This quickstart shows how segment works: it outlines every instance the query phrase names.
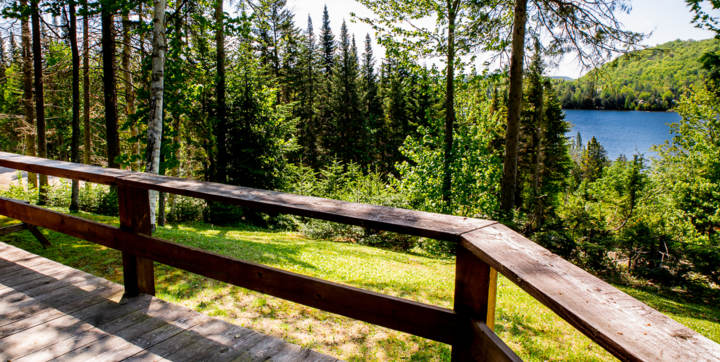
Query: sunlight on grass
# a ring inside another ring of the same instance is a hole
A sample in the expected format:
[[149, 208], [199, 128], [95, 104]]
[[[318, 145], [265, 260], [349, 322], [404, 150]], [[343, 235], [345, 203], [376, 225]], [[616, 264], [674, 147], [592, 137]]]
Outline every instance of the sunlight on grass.
[[[308, 239], [299, 234], [290, 232], [271, 232], [248, 227], [218, 227], [200, 223], [161, 227], [155, 234], [159, 237], [233, 257], [409, 299], [446, 307], [452, 307], [454, 284], [454, 260], [391, 251], [359, 245]], [[164, 265], [156, 264], [156, 284], [158, 297], [269, 335], [347, 360], [450, 360], [450, 347], [443, 344], [325, 312], [209, 279]], [[496, 333], [524, 359], [533, 361], [560, 360], [611, 360], [610, 355], [508, 280], [502, 277], [499, 281]], [[35, 253], [119, 283], [122, 279], [120, 252], [44, 230], [53, 244], [52, 248], [42, 249], [29, 233], [23, 232], [1, 237], [0, 241], [8, 242]], [[720, 308], [680, 302], [635, 289], [620, 288], [630, 294], [716, 341], [720, 341]], [[116, 225], [118, 219], [81, 213], [80, 216]], [[3, 218], [0, 223], [12, 222]]]

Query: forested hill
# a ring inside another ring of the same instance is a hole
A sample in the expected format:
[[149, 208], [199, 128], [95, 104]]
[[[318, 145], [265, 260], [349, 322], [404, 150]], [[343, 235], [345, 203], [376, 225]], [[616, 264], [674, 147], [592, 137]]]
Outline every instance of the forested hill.
[[570, 81], [557, 80], [557, 90], [564, 108], [573, 109], [602, 109], [663, 111], [673, 108], [681, 95], [693, 84], [702, 83], [706, 77], [706, 72], [702, 67], [700, 59], [704, 53], [720, 51], [720, 40], [710, 39], [699, 41], [685, 41], [677, 40], [654, 47], [633, 52], [622, 56], [596, 69], [579, 79]]

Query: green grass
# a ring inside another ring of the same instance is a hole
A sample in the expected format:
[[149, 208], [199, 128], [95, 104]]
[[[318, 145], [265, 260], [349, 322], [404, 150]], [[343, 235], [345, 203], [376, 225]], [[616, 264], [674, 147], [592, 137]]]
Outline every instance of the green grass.
[[[451, 307], [454, 287], [454, 260], [429, 257], [421, 254], [401, 253], [352, 244], [310, 239], [293, 232], [275, 232], [247, 227], [215, 227], [200, 223], [160, 227], [156, 236], [226, 255], [325, 279], [445, 307]], [[156, 268], [156, 284], [158, 297], [291, 342], [348, 360], [449, 360], [450, 346], [332, 314], [233, 286], [160, 264]], [[496, 333], [525, 360], [611, 360], [610, 355], [505, 278], [499, 278]], [[53, 244], [52, 248], [42, 249], [27, 231], [1, 237], [0, 239], [32, 252], [119, 283], [122, 279], [120, 252], [45, 230], [46, 234]], [[717, 342], [720, 342], [720, 307], [687, 303], [648, 292], [629, 288], [621, 288], [626, 292], [656, 308]], [[82, 217], [117, 225], [117, 219], [82, 213]], [[0, 223], [13, 222], [1, 218]]]

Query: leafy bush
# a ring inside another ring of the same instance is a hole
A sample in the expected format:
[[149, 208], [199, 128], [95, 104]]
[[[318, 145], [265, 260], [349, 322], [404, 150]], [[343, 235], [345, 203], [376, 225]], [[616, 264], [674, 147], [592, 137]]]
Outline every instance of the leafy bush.
[[[300, 194], [334, 199], [346, 201], [393, 207], [408, 208], [409, 204], [397, 190], [385, 182], [380, 174], [375, 172], [363, 173], [359, 166], [353, 163], [345, 165], [336, 160], [318, 172], [304, 166], [290, 165], [289, 192]], [[400, 250], [409, 250], [417, 246], [417, 238], [415, 237], [315, 219], [297, 218], [299, 230], [309, 236], [316, 238], [333, 239], [343, 241], [354, 242]]]
[[[103, 215], [114, 216], [118, 215], [118, 199], [117, 192], [107, 185], [101, 185], [86, 183], [79, 188], [79, 202], [80, 210]], [[53, 181], [47, 188], [47, 202], [46, 206], [55, 207], [69, 207], [71, 195], [71, 181], [64, 179], [59, 179]], [[38, 197], [38, 190], [19, 183], [12, 183], [7, 191], [0, 191], [0, 195], [10, 198], [28, 201], [32, 203], [37, 203]]]
[[189, 197], [174, 195], [174, 200], [169, 202], [170, 206], [169, 210], [166, 216], [168, 222], [175, 223], [191, 221], [198, 221], [202, 220], [204, 209], [205, 211], [206, 203], [202, 200]]

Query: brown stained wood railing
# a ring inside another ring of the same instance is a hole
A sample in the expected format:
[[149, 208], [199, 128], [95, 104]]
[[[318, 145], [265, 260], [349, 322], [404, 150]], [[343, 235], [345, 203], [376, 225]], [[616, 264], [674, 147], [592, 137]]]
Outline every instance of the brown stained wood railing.
[[[114, 227], [6, 199], [0, 199], [0, 214], [120, 250], [123, 254], [126, 294], [154, 293], [152, 260], [212, 278], [318, 308], [453, 345], [453, 360], [518, 360], [517, 356], [495, 335], [491, 328], [494, 311], [494, 270], [498, 271], [594, 341], [622, 360], [711, 360], [720, 361], [720, 346], [568, 262], [502, 225], [491, 221], [345, 202], [262, 190], [69, 163], [0, 152], [0, 166], [61, 177], [117, 186], [120, 197], [121, 228]], [[235, 259], [151, 237], [149, 231], [147, 190], [155, 190], [250, 207], [262, 211], [286, 213], [458, 242], [455, 302], [453, 311]]]

